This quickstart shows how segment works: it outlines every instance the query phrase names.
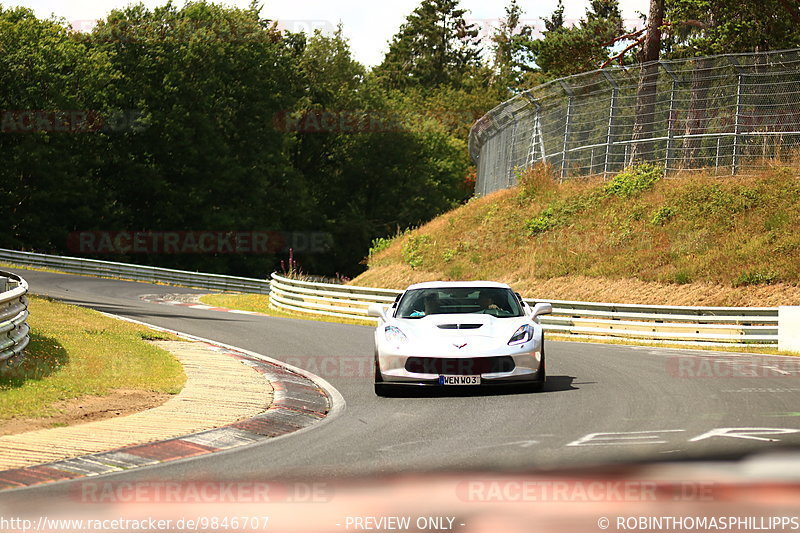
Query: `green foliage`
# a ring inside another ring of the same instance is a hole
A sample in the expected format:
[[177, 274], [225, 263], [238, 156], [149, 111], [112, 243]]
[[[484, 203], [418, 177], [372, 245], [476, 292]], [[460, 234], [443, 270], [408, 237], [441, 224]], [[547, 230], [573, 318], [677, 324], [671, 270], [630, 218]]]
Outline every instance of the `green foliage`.
[[[119, 115], [130, 119], [119, 128], [106, 127], [83, 133], [51, 131], [0, 134], [0, 206], [10, 222], [0, 230], [0, 246], [65, 253], [68, 232], [92, 230], [326, 231], [335, 241], [330, 253], [298, 254], [305, 269], [322, 274], [355, 274], [373, 239], [389, 234], [393, 228], [417, 226], [464, 199], [463, 181], [471, 166], [466, 147], [467, 132], [474, 119], [499, 102], [499, 96], [480, 79], [427, 94], [392, 94], [368, 76], [365, 68], [353, 59], [341, 29], [332, 36], [281, 33], [259, 16], [257, 4], [243, 10], [202, 1], [191, 1], [180, 7], [171, 3], [152, 9], [140, 4], [112, 11], [91, 33], [72, 32], [60, 21], [37, 19], [29, 9], [0, 9], [0, 110], [86, 110], [106, 120]], [[115, 255], [111, 259], [187, 269], [260, 276], [277, 267], [279, 255], [204, 254], [174, 255]], [[388, 126], [353, 132], [342, 128], [321, 132], [296, 131], [283, 119], [324, 112], [365, 116]]]
[[368, 256], [371, 257], [376, 254], [383, 250], [387, 249], [393, 242], [394, 238], [387, 238], [379, 237], [372, 240], [371, 246], [369, 250]]
[[762, 200], [760, 193], [757, 189], [742, 187], [734, 183], [724, 185], [720, 183], [713, 183], [709, 184], [699, 184], [688, 188], [677, 200], [683, 212], [695, 216], [711, 216], [728, 220], [734, 215], [738, 214], [758, 205]]
[[548, 207], [542, 211], [539, 215], [526, 222], [526, 227], [530, 235], [536, 235], [547, 231], [558, 226], [563, 220], [566, 213], [555, 207]]
[[687, 284], [692, 282], [691, 274], [684, 270], [678, 270], [674, 275], [673, 279], [674, 283], [679, 284]]
[[420, 267], [423, 263], [423, 255], [425, 251], [431, 244], [431, 237], [428, 235], [410, 235], [401, 250], [403, 261], [413, 269]]
[[561, 1], [550, 19], [545, 19], [546, 31], [541, 39], [530, 39], [531, 31], [522, 32], [528, 38], [521, 41], [519, 47], [521, 56], [526, 58], [528, 64], [534, 64], [551, 79], [596, 69], [609, 55], [611, 49], [608, 43], [614, 38], [623, 33], [621, 13], [619, 9], [618, 0], [592, 0], [583, 19], [576, 25], [568, 27], [564, 25], [564, 8]]
[[651, 220], [652, 225], [664, 225], [670, 220], [677, 214], [677, 210], [673, 207], [669, 206], [662, 206], [656, 211]]
[[665, 41], [666, 50], [671, 57], [701, 56], [728, 53], [788, 49], [800, 46], [800, 27], [797, 23], [797, 8], [784, 0], [743, 0], [735, 2], [721, 2], [713, 0], [669, 0], [666, 4], [666, 19], [677, 23]]
[[610, 182], [604, 187], [604, 194], [607, 196], [617, 196], [625, 198], [631, 197], [652, 187], [662, 176], [662, 171], [653, 164], [640, 164], [635, 166], [629, 167], [621, 172]]
[[741, 273], [733, 282], [733, 286], [736, 287], [752, 285], [763, 285], [775, 283], [779, 280], [779, 276], [776, 272], [760, 270], [751, 270]]
[[790, 218], [786, 212], [786, 211], [781, 210], [773, 213], [766, 218], [764, 225], [764, 229], [769, 232], [774, 231], [778, 231], [784, 228], [789, 222]]
[[640, 164], [626, 169], [618, 175], [610, 182], [585, 193], [580, 194], [573, 197], [559, 200], [549, 205], [537, 215], [526, 222], [525, 227], [529, 235], [535, 235], [543, 233], [549, 230], [567, 225], [572, 217], [577, 214], [588, 210], [597, 205], [605, 199], [612, 198], [628, 199], [652, 187], [661, 177], [661, 172], [654, 165], [646, 164]]
[[459, 0], [422, 0], [421, 4], [410, 14], [390, 43], [389, 50], [381, 64], [374, 71], [384, 86], [392, 88], [422, 87], [431, 88], [446, 85], [456, 85], [461, 82], [468, 71], [479, 66], [480, 53], [478, 31], [474, 24], [467, 23], [464, 16], [467, 10], [459, 8]]

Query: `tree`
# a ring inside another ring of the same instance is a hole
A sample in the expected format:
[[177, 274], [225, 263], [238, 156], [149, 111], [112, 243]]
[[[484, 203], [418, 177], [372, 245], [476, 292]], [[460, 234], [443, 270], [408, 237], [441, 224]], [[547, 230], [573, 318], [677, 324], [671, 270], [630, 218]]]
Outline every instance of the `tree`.
[[717, 2], [710, 0], [668, 0], [666, 4], [667, 34], [664, 44], [665, 56], [672, 58], [696, 57], [691, 77], [691, 92], [684, 133], [688, 137], [684, 140], [683, 149], [684, 166], [689, 167], [695, 166], [700, 153], [702, 138], [695, 135], [704, 131], [708, 120], [707, 97], [712, 85], [712, 60], [704, 56], [726, 53], [753, 52], [800, 47], [800, 8], [786, 0], [744, 0], [734, 3]]
[[391, 41], [389, 50], [382, 63], [374, 71], [385, 86], [391, 88], [420, 87], [431, 88], [443, 85], [458, 85], [468, 71], [480, 65], [480, 42], [476, 25], [467, 23], [464, 17], [466, 10], [458, 8], [459, 0], [423, 0], [420, 6], [415, 9]]
[[[332, 235], [334, 245], [328, 257], [307, 257], [302, 264], [314, 271], [355, 275], [363, 269], [358, 263], [365, 257], [372, 239], [393, 233], [397, 229], [421, 224], [454, 205], [461, 193], [458, 186], [469, 165], [465, 147], [456, 142], [441, 122], [424, 120], [418, 105], [442, 91], [455, 91], [445, 87], [435, 90], [408, 88], [403, 91], [388, 91], [373, 80], [364, 79], [364, 67], [352, 59], [347, 42], [340, 31], [331, 36], [318, 33], [310, 37], [298, 63], [303, 86], [307, 88], [296, 109], [299, 116], [330, 116], [329, 127], [300, 130], [293, 135], [294, 166], [316, 184], [310, 191], [317, 213], [323, 218], [323, 228]], [[403, 98], [398, 95], [408, 95], [413, 105]]]
[[796, 2], [788, 0], [743, 0], [732, 3], [709, 0], [668, 0], [666, 6], [666, 18], [671, 22], [666, 53], [671, 58], [786, 49], [800, 46], [800, 7]]
[[661, 28], [664, 16], [664, 0], [651, 0], [649, 14], [647, 21], [647, 33], [640, 55], [640, 73], [637, 91], [636, 117], [632, 137], [633, 142], [629, 161], [645, 160], [650, 150], [651, 143], [643, 143], [642, 140], [651, 138], [655, 123], [655, 109], [659, 66], [657, 62], [660, 56], [661, 46]]
[[544, 19], [545, 31], [541, 39], [529, 39], [521, 45], [527, 49], [527, 54], [537, 67], [551, 79], [596, 69], [609, 54], [611, 41], [622, 32], [622, 19], [617, 0], [591, 0], [584, 18], [576, 25], [567, 28], [564, 23], [564, 8], [560, 0], [557, 8], [549, 19]]
[[506, 86], [517, 86], [520, 72], [520, 66], [517, 61], [519, 37], [518, 33], [520, 20], [523, 13], [516, 0], [511, 0], [506, 9], [506, 16], [492, 36], [494, 82]]
[[[267, 230], [299, 231], [312, 228], [313, 218], [306, 181], [291, 165], [284, 134], [273, 126], [273, 116], [294, 106], [300, 92], [295, 66], [301, 45], [294, 36], [280, 34], [253, 9], [228, 8], [204, 2], [189, 2], [179, 9], [170, 3], [151, 10], [140, 4], [113, 11], [84, 39], [91, 48], [109, 54], [120, 78], [110, 85], [115, 93], [114, 105], [138, 115], [141, 127], [125, 129], [114, 136], [108, 153], [98, 163], [115, 201], [116, 217], [114, 229], [168, 231], [187, 230], [242, 231]], [[191, 256], [137, 256], [129, 259], [159, 264], [243, 274], [266, 273], [278, 262], [274, 256], [204, 255]]]
[[105, 151], [110, 133], [105, 122], [113, 113], [111, 85], [116, 77], [108, 55], [73, 40], [67, 27], [58, 20], [39, 20], [30, 9], [23, 8], [5, 9], [0, 5], [0, 155], [0, 210], [7, 221], [0, 229], [0, 247], [48, 250], [65, 249], [68, 232], [104, 223], [114, 207], [108, 196], [106, 177], [97, 171], [95, 162]]

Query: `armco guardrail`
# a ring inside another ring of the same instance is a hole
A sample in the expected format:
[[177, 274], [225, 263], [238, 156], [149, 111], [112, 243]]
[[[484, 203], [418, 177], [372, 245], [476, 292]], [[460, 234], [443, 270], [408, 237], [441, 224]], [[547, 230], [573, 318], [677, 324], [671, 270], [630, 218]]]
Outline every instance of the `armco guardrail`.
[[0, 363], [7, 365], [23, 352], [29, 341], [29, 328], [26, 322], [28, 315], [27, 295], [28, 285], [24, 279], [12, 273], [0, 272]]
[[186, 271], [90, 259], [59, 256], [0, 249], [0, 261], [22, 266], [42, 267], [72, 273], [178, 285], [215, 290], [224, 290], [263, 294], [269, 293], [270, 283], [266, 280]]
[[[692, 307], [635, 305], [547, 300], [553, 305], [553, 314], [540, 318], [545, 331], [560, 335], [581, 338], [616, 338], [690, 344], [737, 346], [756, 344], [774, 346], [778, 344], [778, 308]], [[273, 274], [270, 302], [276, 308], [312, 314], [362, 320], [375, 323], [377, 319], [367, 316], [367, 308], [371, 303], [390, 304], [402, 291], [396, 290], [318, 283], [296, 280]], [[526, 300], [530, 304], [536, 304], [537, 300]]]

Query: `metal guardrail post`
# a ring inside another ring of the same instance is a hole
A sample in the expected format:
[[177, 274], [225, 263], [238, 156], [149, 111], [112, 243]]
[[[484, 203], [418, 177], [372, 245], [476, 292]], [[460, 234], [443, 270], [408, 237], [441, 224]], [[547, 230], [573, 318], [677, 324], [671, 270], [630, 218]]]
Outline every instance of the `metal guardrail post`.
[[27, 298], [28, 285], [24, 279], [11, 273], [0, 272], [0, 362], [5, 367], [9, 366], [22, 355], [30, 340], [29, 334], [30, 330], [26, 322], [28, 317]]
[[[778, 339], [778, 308], [742, 308], [657, 306], [587, 302], [550, 301], [554, 309], [554, 314], [540, 319], [545, 331], [557, 334], [591, 339], [626, 338], [644, 341], [667, 342], [697, 345], [714, 345], [737, 346], [755, 344], [776, 346]], [[294, 280], [273, 274], [273, 288], [269, 302], [276, 308], [315, 315], [339, 317], [374, 322], [367, 314], [368, 305], [375, 303], [389, 304], [403, 291], [353, 286], [343, 286]], [[535, 300], [528, 300], [528, 304], [536, 304]]]
[[269, 281], [265, 280], [232, 276], [185, 271], [90, 259], [68, 257], [0, 249], [0, 260], [21, 266], [44, 267], [71, 273], [128, 279], [147, 282], [159, 282], [215, 290], [231, 290], [249, 293], [264, 294], [269, 293]]

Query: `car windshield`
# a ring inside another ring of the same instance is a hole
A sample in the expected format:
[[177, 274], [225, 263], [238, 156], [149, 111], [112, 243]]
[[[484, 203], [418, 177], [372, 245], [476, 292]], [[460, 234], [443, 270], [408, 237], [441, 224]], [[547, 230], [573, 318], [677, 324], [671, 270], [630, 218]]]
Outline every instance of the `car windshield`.
[[400, 301], [396, 315], [400, 318], [415, 319], [436, 314], [456, 314], [475, 313], [488, 314], [499, 318], [518, 317], [523, 315], [523, 310], [515, 294], [509, 289], [490, 287], [454, 287], [452, 288], [439, 288], [417, 289], [407, 291]]

